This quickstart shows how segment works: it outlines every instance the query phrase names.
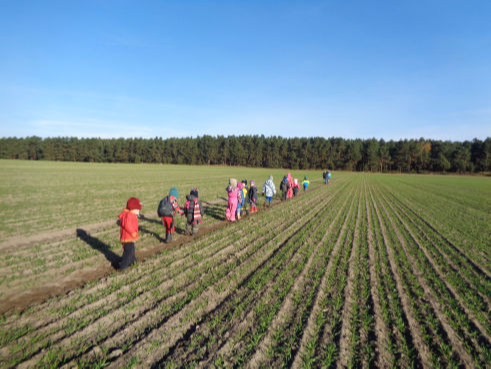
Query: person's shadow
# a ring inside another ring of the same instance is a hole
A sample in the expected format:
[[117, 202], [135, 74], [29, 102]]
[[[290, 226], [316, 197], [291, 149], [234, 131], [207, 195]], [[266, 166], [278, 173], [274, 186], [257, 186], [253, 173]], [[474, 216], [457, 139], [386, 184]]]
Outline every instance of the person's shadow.
[[139, 218], [140, 220], [151, 223], [158, 224], [162, 225], [162, 221], [160, 217], [157, 219], [147, 217], [142, 214], [141, 214]]
[[205, 202], [206, 206], [204, 206], [204, 213], [205, 215], [215, 219], [221, 221], [225, 220], [225, 212], [226, 206], [225, 208], [222, 204], [212, 203], [206, 203]]
[[[165, 234], [165, 229], [162, 223], [162, 222], [161, 218], [156, 219], [150, 218], [144, 216], [140, 216], [140, 220], [144, 221], [145, 222], [157, 224], [162, 225], [163, 229], [163, 234]], [[150, 231], [147, 229], [139, 225], [139, 229], [144, 233], [149, 234], [155, 237], [160, 242], [165, 242], [164, 238], [161, 237], [161, 236], [154, 232]], [[179, 227], [175, 226], [175, 231], [177, 234], [184, 235], [186, 234], [185, 229], [177, 228]], [[175, 215], [174, 220], [175, 218], [181, 215]]]
[[[148, 234], [156, 238], [160, 243], [164, 243], [165, 241], [165, 239], [163, 238], [158, 234], [152, 231], [151, 231], [144, 227], [140, 225], [139, 228], [140, 231], [145, 234]], [[165, 229], [164, 232], [165, 234]]]
[[96, 250], [103, 254], [105, 257], [111, 264], [114, 269], [118, 269], [118, 265], [121, 260], [121, 257], [115, 253], [109, 248], [111, 247], [103, 242], [87, 233], [84, 229], [77, 229], [76, 231], [77, 237], [85, 242], [95, 250]]

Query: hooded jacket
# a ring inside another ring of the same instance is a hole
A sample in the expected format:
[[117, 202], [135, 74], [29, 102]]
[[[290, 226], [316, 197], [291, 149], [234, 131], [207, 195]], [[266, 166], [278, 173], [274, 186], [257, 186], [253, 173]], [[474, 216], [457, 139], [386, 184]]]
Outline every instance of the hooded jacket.
[[271, 176], [269, 176], [268, 180], [264, 183], [262, 192], [264, 193], [266, 197], [273, 197], [276, 193], [276, 189], [275, 185], [273, 181], [273, 177]]
[[120, 241], [123, 243], [135, 242], [138, 238], [138, 220], [137, 216], [128, 209], [124, 209], [124, 211], [119, 214], [120, 226]]

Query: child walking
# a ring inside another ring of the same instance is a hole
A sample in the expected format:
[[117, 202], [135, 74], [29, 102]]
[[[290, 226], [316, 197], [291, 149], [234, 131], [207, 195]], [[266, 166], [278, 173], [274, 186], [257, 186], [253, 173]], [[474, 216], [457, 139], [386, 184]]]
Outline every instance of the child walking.
[[241, 218], [242, 210], [245, 204], [245, 200], [243, 184], [244, 183], [240, 182], [237, 185], [238, 189], [237, 196], [237, 207], [236, 214], [237, 220], [240, 220]]
[[293, 182], [293, 196], [296, 197], [298, 193], [299, 189], [298, 179], [296, 177]]
[[119, 215], [120, 231], [120, 240], [122, 244], [123, 253], [121, 262], [119, 264], [119, 269], [122, 270], [136, 262], [135, 251], [135, 243], [138, 239], [138, 216], [142, 206], [140, 200], [132, 196], [127, 202], [126, 207]]
[[225, 188], [228, 194], [228, 205], [226, 211], [226, 219], [231, 222], [235, 222], [236, 218], [237, 202], [238, 193], [237, 180], [233, 178], [232, 177], [229, 181], [229, 185]]
[[249, 213], [253, 213], [257, 212], [257, 201], [258, 199], [257, 188], [255, 185], [255, 180], [251, 179], [250, 182], [250, 187], [248, 193], [249, 200], [251, 208]]
[[178, 190], [174, 187], [169, 190], [169, 195], [162, 199], [159, 205], [158, 211], [158, 215], [162, 218], [162, 222], [165, 227], [166, 231], [166, 237], [165, 242], [169, 244], [172, 240], [172, 235], [175, 231], [174, 218], [176, 212], [182, 215], [183, 213], [179, 206], [177, 201], [178, 195]]
[[264, 194], [266, 198], [265, 207], [267, 204], [270, 208], [272, 205], [273, 196], [276, 195], [276, 189], [275, 185], [273, 181], [273, 177], [274, 176], [270, 175], [263, 185], [263, 191], [262, 189], [263, 196]]
[[306, 192], [310, 183], [310, 180], [309, 182], [307, 175], [306, 177], [305, 175], [304, 180], [302, 183], [304, 192], [305, 190]]
[[280, 185], [280, 189], [282, 192], [282, 199], [283, 201], [287, 199], [287, 195], [289, 190], [290, 190], [290, 184], [289, 184], [287, 176], [284, 176], [283, 180]]
[[190, 194], [186, 196], [186, 201], [184, 209], [184, 213], [187, 219], [186, 226], [186, 234], [193, 236], [196, 236], [199, 230], [199, 226], [202, 222], [203, 212], [202, 208], [201, 203], [198, 198], [198, 192], [197, 188], [193, 188], [190, 192]]
[[287, 173], [287, 178], [289, 185], [289, 187], [287, 193], [287, 198], [292, 198], [293, 196], [293, 179], [291, 175], [291, 173]]
[[245, 213], [249, 214], [248, 213], [248, 190], [248, 186], [247, 188], [248, 181], [245, 179], [241, 181], [243, 186], [242, 187], [242, 195], [243, 201], [241, 209], [241, 215], [243, 215]]

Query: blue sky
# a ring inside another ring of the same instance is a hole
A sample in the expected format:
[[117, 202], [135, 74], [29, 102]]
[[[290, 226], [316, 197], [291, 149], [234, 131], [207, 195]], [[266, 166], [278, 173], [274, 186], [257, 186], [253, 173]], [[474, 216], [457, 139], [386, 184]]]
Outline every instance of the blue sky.
[[72, 136], [81, 137], [181, 137], [209, 135], [256, 135], [294, 137], [382, 138], [386, 139], [425, 138], [461, 141], [491, 137], [491, 0], [384, 0], [364, 1], [336, 0], [314, 1], [138, 1], [92, 0], [28, 1], [17, 0], [0, 2], [0, 137], [23, 137], [35, 135], [42, 137]]

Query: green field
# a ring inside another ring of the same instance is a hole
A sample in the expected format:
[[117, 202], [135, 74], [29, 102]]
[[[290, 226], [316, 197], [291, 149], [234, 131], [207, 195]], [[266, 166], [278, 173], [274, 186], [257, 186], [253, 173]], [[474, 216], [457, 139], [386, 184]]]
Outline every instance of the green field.
[[[333, 173], [333, 183], [324, 186], [320, 172], [292, 171], [293, 177], [313, 179], [310, 190], [286, 202], [275, 201], [275, 206], [231, 224], [224, 222], [226, 187], [229, 177], [255, 179], [260, 187], [271, 173], [277, 186], [286, 171], [248, 168], [0, 161], [1, 214], [0, 303], [4, 310], [0, 332], [0, 367], [9, 367], [167, 367], [291, 367], [295, 368], [336, 367], [488, 367], [491, 360], [491, 179], [484, 177]], [[196, 185], [206, 206], [206, 215], [198, 238], [183, 236], [184, 218], [178, 218], [176, 240], [170, 246], [161, 242], [164, 232], [156, 214], [157, 202], [175, 185], [182, 196]], [[121, 254], [116, 218], [130, 195], [142, 199], [145, 219], [140, 220], [141, 240], [136, 244], [140, 262], [123, 272], [113, 271], [110, 263]]]

